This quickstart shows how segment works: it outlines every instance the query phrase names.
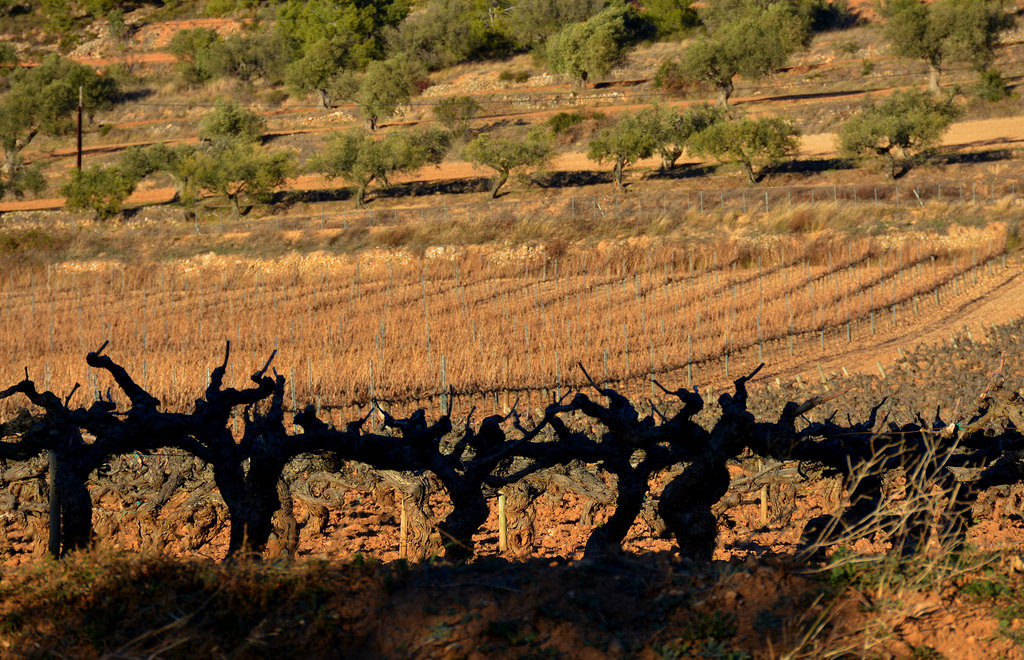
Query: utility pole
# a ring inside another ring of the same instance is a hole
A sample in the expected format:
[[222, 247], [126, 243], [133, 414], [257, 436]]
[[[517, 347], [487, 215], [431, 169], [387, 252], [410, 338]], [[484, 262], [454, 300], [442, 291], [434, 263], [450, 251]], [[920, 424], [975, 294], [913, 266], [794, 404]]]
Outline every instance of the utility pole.
[[79, 90], [79, 96], [77, 112], [77, 148], [76, 169], [81, 172], [82, 166], [82, 153], [83, 149], [82, 132], [84, 95], [83, 92], [83, 86], [80, 85]]

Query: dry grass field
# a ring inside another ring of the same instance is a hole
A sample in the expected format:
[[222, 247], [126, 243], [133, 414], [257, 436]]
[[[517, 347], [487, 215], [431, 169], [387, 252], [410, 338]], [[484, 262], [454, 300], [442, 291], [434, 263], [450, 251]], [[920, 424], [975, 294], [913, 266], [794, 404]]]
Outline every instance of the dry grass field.
[[983, 297], [1006, 281], [1007, 225], [998, 222], [984, 227], [877, 237], [820, 232], [820, 236], [779, 234], [687, 244], [648, 236], [575, 244], [553, 239], [545, 244], [436, 246], [420, 250], [381, 247], [351, 255], [316, 252], [264, 259], [243, 254], [201, 254], [187, 258], [128, 262], [100, 258], [10, 270], [0, 283], [3, 305], [0, 338], [8, 354], [4, 375], [12, 383], [26, 366], [33, 377], [59, 390], [79, 381], [84, 386], [73, 401], [85, 400], [110, 386], [86, 368], [83, 356], [104, 341], [171, 410], [189, 406], [226, 341], [233, 342], [233, 376], [240, 382], [277, 350], [275, 367], [288, 378], [292, 404], [346, 409], [368, 405], [372, 397], [401, 409], [432, 405], [450, 386], [462, 407], [507, 408], [518, 396], [534, 404], [585, 384], [578, 361], [597, 378], [638, 396], [651, 389], [650, 377], [681, 385], [724, 385], [744, 369], [765, 360], [776, 373], [793, 364], [815, 365], [856, 345], [870, 345], [902, 330], [918, 331], [943, 311]]

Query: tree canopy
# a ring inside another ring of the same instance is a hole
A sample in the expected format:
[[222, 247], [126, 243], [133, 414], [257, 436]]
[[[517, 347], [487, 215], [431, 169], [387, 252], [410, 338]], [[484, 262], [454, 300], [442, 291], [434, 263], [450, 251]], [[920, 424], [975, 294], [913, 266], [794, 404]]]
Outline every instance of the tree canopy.
[[350, 130], [333, 134], [326, 142], [321, 151], [310, 161], [310, 169], [332, 179], [341, 178], [356, 184], [356, 205], [361, 208], [365, 205], [367, 189], [375, 180], [389, 186], [388, 178], [394, 174], [441, 162], [447, 151], [448, 143], [447, 136], [437, 130], [396, 131], [377, 139], [366, 130]]
[[896, 55], [903, 58], [924, 60], [929, 66], [929, 88], [936, 93], [940, 90], [940, 79], [943, 69], [951, 62], [965, 63], [980, 69], [986, 68], [991, 62], [1001, 34], [1014, 25], [1014, 15], [1007, 10], [1006, 0], [937, 0], [930, 5], [918, 0], [888, 0], [882, 4], [882, 13], [886, 20], [885, 34]]
[[570, 76], [575, 84], [585, 85], [590, 80], [604, 75], [622, 61], [628, 47], [640, 39], [652, 33], [652, 26], [642, 18], [633, 4], [616, 3], [586, 21], [568, 25], [548, 40], [546, 50], [548, 64], [552, 71]]
[[480, 105], [472, 96], [447, 97], [437, 102], [433, 108], [433, 113], [440, 124], [457, 140], [463, 140], [469, 135], [472, 119], [482, 110]]
[[242, 197], [261, 202], [275, 189], [282, 186], [293, 170], [293, 159], [291, 153], [284, 151], [270, 151], [251, 141], [240, 139], [215, 140], [188, 154], [184, 164], [189, 167], [189, 178], [192, 185], [227, 198], [231, 206], [233, 219], [237, 220], [240, 215], [240, 202]]
[[81, 88], [85, 107], [90, 116], [97, 111], [111, 108], [120, 98], [119, 86], [114, 79], [100, 75], [92, 68], [52, 54], [36, 67], [15, 70], [9, 75], [7, 92], [0, 98], [0, 145], [6, 153], [5, 159], [26, 147], [37, 134], [58, 135], [70, 133], [74, 127], [74, 112], [77, 107]]
[[332, 89], [339, 74], [344, 71], [362, 71], [370, 62], [383, 58], [387, 51], [385, 31], [396, 26], [408, 15], [410, 3], [405, 0], [374, 2], [370, 0], [313, 0], [309, 2], [290, 0], [281, 6], [278, 13], [277, 32], [282, 42], [282, 50], [290, 63], [287, 68], [286, 77], [290, 84], [299, 91], [316, 93], [325, 108], [332, 104]]
[[375, 130], [379, 122], [394, 115], [400, 106], [408, 103], [414, 95], [418, 93], [425, 71], [421, 64], [404, 54], [400, 54], [386, 60], [376, 61], [369, 64], [364, 74], [359, 76], [357, 85], [353, 86], [351, 95], [345, 95], [357, 105], [370, 130]]
[[97, 221], [107, 220], [121, 213], [123, 204], [134, 190], [139, 180], [117, 166], [94, 165], [73, 173], [71, 178], [59, 191], [66, 199], [65, 206], [72, 210], [92, 210]]
[[937, 144], [951, 123], [959, 116], [961, 111], [950, 99], [936, 100], [932, 95], [920, 90], [908, 90], [895, 93], [879, 103], [871, 102], [841, 127], [839, 133], [839, 144], [841, 153], [849, 157], [871, 156], [879, 158], [884, 162], [887, 175], [893, 179], [903, 170], [911, 166], [913, 157], [922, 151]]
[[725, 107], [734, 90], [734, 80], [737, 74], [754, 80], [763, 78], [785, 66], [792, 54], [810, 43], [810, 23], [807, 17], [799, 13], [790, 2], [759, 3], [753, 0], [740, 0], [735, 11], [726, 13], [722, 6], [714, 5], [706, 14], [707, 34], [694, 41], [686, 50], [676, 66], [679, 76], [693, 84], [706, 84], [718, 90], [720, 104]]
[[776, 116], [756, 118], [743, 118], [713, 123], [692, 137], [691, 146], [695, 154], [712, 157], [724, 163], [733, 163], [741, 166], [751, 184], [755, 184], [763, 178], [769, 168], [797, 154], [799, 131], [790, 121]]
[[662, 107], [657, 108], [657, 134], [658, 150], [661, 154], [663, 170], [671, 169], [682, 154], [689, 149], [692, 141], [697, 134], [713, 125], [726, 119], [726, 113], [723, 109], [704, 103], [680, 111]]
[[636, 113], [625, 114], [612, 126], [601, 130], [590, 143], [588, 157], [599, 162], [613, 162], [613, 176], [617, 189], [623, 190], [622, 176], [624, 168], [640, 159], [652, 156], [661, 145], [660, 139], [662, 135], [662, 114], [659, 108], [651, 107]]
[[203, 118], [200, 123], [199, 134], [200, 138], [206, 140], [232, 139], [237, 138], [249, 141], [256, 141], [261, 138], [266, 128], [265, 122], [260, 116], [236, 103], [219, 97], [215, 102], [214, 109]]
[[490, 194], [491, 199], [497, 198], [500, 189], [507, 181], [511, 173], [518, 169], [541, 166], [550, 158], [552, 147], [549, 132], [541, 129], [530, 131], [524, 135], [501, 137], [484, 134], [479, 135], [467, 144], [463, 152], [463, 157], [472, 163], [495, 170], [497, 176], [491, 181]]
[[515, 47], [501, 26], [507, 3], [490, 0], [429, 0], [419, 9], [411, 13], [398, 28], [390, 32], [389, 42], [393, 53], [405, 53], [431, 70], [467, 61], [506, 56]]

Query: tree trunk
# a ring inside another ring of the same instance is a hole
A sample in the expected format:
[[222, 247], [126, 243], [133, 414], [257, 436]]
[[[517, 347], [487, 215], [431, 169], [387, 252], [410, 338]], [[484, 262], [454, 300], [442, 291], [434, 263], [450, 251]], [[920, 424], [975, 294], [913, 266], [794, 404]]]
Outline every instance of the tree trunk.
[[749, 161], [743, 161], [742, 164], [745, 173], [747, 177], [750, 184], [755, 185], [758, 183], [756, 175], [752, 165]]
[[618, 492], [615, 511], [607, 521], [595, 529], [586, 543], [585, 557], [590, 558], [611, 554], [620, 551], [623, 540], [642, 509], [647, 490], [647, 481], [626, 465], [614, 472], [618, 478], [617, 488]]
[[726, 494], [730, 481], [725, 456], [710, 454], [692, 462], [666, 486], [661, 495], [658, 512], [664, 520], [668, 530], [675, 538], [681, 555], [697, 563], [703, 564], [711, 561], [718, 537], [717, 520], [711, 507]]
[[369, 183], [364, 183], [360, 182], [357, 187], [356, 198], [356, 206], [360, 209], [365, 208], [366, 202], [366, 194]]
[[623, 158], [616, 159], [613, 176], [616, 188], [619, 192], [624, 192], [624, 187], [622, 182], [624, 162]]
[[262, 555], [273, 529], [273, 516], [282, 506], [278, 489], [284, 464], [267, 456], [253, 456], [250, 462], [250, 467], [245, 477], [245, 496], [248, 501], [244, 514], [246, 518], [244, 529], [244, 547], [247, 552], [255, 556]]
[[237, 222], [240, 218], [240, 213], [239, 194], [229, 194], [228, 198], [230, 202], [232, 210], [232, 216], [233, 220]]
[[331, 100], [329, 95], [327, 91], [323, 89], [317, 89], [316, 92], [318, 96], [321, 106], [325, 109], [331, 109]]
[[455, 562], [462, 562], [471, 559], [474, 553], [473, 534], [486, 522], [489, 512], [484, 498], [479, 488], [466, 487], [462, 488], [455, 487], [452, 492], [453, 511], [437, 526], [442, 535], [442, 543], [445, 549], [445, 559]]
[[668, 171], [674, 168], [678, 159], [683, 152], [679, 149], [664, 149], [661, 154], [662, 158], [661, 167], [662, 171]]
[[80, 456], [69, 455], [63, 451], [57, 451], [57, 489], [59, 500], [60, 522], [60, 542], [59, 557], [65, 556], [68, 552], [86, 548], [91, 543], [92, 529], [91, 525], [92, 515], [92, 507], [91, 496], [87, 487], [87, 480], [90, 469], [80, 464], [82, 460]]
[[501, 186], [503, 186], [507, 181], [509, 177], [509, 173], [505, 171], [501, 171], [498, 175], [492, 182], [490, 194], [490, 199], [496, 199], [498, 196], [498, 192]]
[[935, 63], [929, 63], [929, 91], [937, 95], [941, 95], [941, 90], [940, 79], [942, 72], [941, 66]]
[[250, 517], [249, 503], [246, 494], [245, 479], [241, 464], [234, 460], [221, 455], [213, 460], [214, 481], [228, 510], [229, 520], [229, 543], [226, 558], [231, 560], [241, 550], [247, 547], [247, 528]]
[[886, 170], [886, 175], [888, 179], [895, 180], [898, 173], [897, 160], [896, 155], [890, 151], [885, 154]]
[[734, 90], [734, 84], [731, 79], [730, 80], [719, 85], [718, 90], [718, 105], [724, 108], [729, 108], [729, 100]]

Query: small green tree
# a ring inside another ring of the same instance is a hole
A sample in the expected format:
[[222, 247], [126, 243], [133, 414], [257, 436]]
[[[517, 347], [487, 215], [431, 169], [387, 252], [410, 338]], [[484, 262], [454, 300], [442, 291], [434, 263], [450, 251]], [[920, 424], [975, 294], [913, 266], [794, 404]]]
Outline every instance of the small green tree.
[[120, 168], [115, 166], [92, 166], [79, 171], [75, 171], [70, 180], [61, 187], [60, 192], [66, 199], [65, 206], [71, 210], [92, 210], [97, 221], [107, 220], [120, 214], [124, 203], [134, 190], [138, 181]]
[[929, 89], [934, 93], [940, 92], [940, 80], [943, 69], [949, 62], [965, 62], [982, 71], [990, 65], [1001, 34], [1014, 25], [1014, 15], [1008, 11], [1006, 0], [937, 0], [929, 5], [919, 0], [888, 0], [882, 4], [882, 15], [886, 18], [885, 34], [896, 55], [903, 58], [924, 60], [929, 66]]
[[425, 70], [421, 65], [405, 54], [400, 54], [389, 59], [370, 63], [364, 73], [344, 72], [334, 81], [339, 97], [349, 99], [357, 105], [371, 132], [375, 130], [380, 122], [393, 116], [401, 105], [407, 104], [420, 88], [420, 84], [425, 75]]
[[240, 203], [243, 198], [255, 201], [263, 201], [276, 188], [282, 186], [293, 169], [292, 154], [284, 151], [269, 151], [251, 141], [240, 139], [227, 139], [214, 141], [190, 154], [182, 163], [188, 170], [188, 181], [197, 189], [204, 189], [226, 198], [231, 205], [233, 218], [237, 220], [241, 216]]
[[298, 92], [314, 92], [323, 108], [330, 108], [334, 100], [332, 94], [334, 83], [339, 71], [339, 64], [344, 58], [339, 52], [339, 48], [330, 40], [325, 37], [307, 47], [302, 57], [292, 62], [287, 69], [286, 77], [290, 85]]
[[691, 138], [690, 146], [695, 154], [712, 157], [723, 163], [734, 163], [741, 166], [751, 184], [755, 184], [764, 177], [768, 169], [797, 153], [799, 132], [791, 122], [780, 117], [745, 118], [714, 123]]
[[495, 170], [497, 174], [492, 180], [490, 188], [490, 199], [496, 199], [500, 189], [507, 181], [511, 173], [515, 170], [541, 166], [550, 158], [552, 147], [548, 131], [541, 129], [531, 131], [525, 135], [505, 137], [495, 137], [489, 134], [480, 134], [465, 146], [462, 156], [471, 163]]
[[393, 132], [376, 140], [369, 132], [361, 130], [352, 130], [333, 134], [327, 141], [323, 148], [310, 162], [310, 170], [321, 174], [330, 179], [342, 178], [357, 185], [355, 201], [358, 208], [365, 207], [367, 188], [375, 181], [380, 181], [386, 186], [390, 185], [388, 178], [394, 174], [441, 162], [448, 148], [448, 138], [439, 131], [426, 130]]
[[459, 97], [449, 97], [441, 100], [433, 107], [433, 112], [439, 123], [446, 128], [455, 140], [464, 140], [470, 132], [472, 119], [482, 110], [480, 105], [472, 96], [461, 96]]
[[705, 103], [687, 109], [681, 112], [667, 108], [659, 108], [657, 122], [658, 130], [657, 134], [658, 148], [662, 158], [662, 170], [672, 169], [681, 155], [687, 150], [693, 137], [714, 124], [726, 120], [726, 112], [722, 109]]
[[961, 112], [951, 99], [937, 100], [931, 95], [920, 90], [908, 90], [895, 93], [879, 103], [870, 102], [856, 115], [841, 126], [839, 133], [840, 152], [847, 157], [873, 156], [879, 158], [884, 162], [886, 174], [891, 178], [896, 178], [900, 172], [912, 167], [913, 158], [922, 151], [937, 144], [944, 133]]
[[809, 43], [810, 35], [809, 20], [798, 13], [792, 5], [786, 2], [775, 2], [762, 6], [755, 2], [746, 2], [739, 7], [736, 14], [730, 14], [726, 20], [713, 13], [707, 20], [710, 24], [708, 35], [698, 39], [689, 46], [673, 71], [674, 75], [690, 82], [707, 84], [718, 90], [719, 104], [725, 107], [734, 90], [734, 79], [738, 74], [752, 80], [761, 79], [785, 66], [792, 54]]
[[237, 138], [249, 141], [258, 141], [262, 136], [266, 128], [264, 120], [258, 115], [234, 102], [219, 97], [215, 102], [214, 109], [201, 120], [199, 132], [200, 138], [206, 140], [231, 139]]
[[584, 22], [570, 24], [549, 39], [546, 49], [547, 61], [552, 71], [570, 76], [574, 84], [585, 86], [588, 80], [605, 75], [613, 67], [621, 62], [629, 46], [653, 32], [651, 24], [643, 20], [633, 5], [616, 3]]
[[662, 114], [658, 108], [647, 108], [639, 112], [624, 115], [612, 126], [601, 130], [590, 143], [588, 157], [599, 162], [613, 162], [613, 178], [618, 190], [625, 190], [622, 181], [624, 168], [638, 160], [652, 156], [659, 147], [662, 127]]
[[175, 201], [183, 207], [186, 221], [194, 218], [194, 207], [198, 199], [197, 177], [204, 159], [202, 155], [208, 145], [200, 146], [185, 144], [171, 146], [163, 144], [155, 144], [147, 147], [130, 147], [122, 154], [119, 165], [121, 169], [128, 176], [140, 181], [156, 173], [166, 173], [172, 180], [175, 190]]

